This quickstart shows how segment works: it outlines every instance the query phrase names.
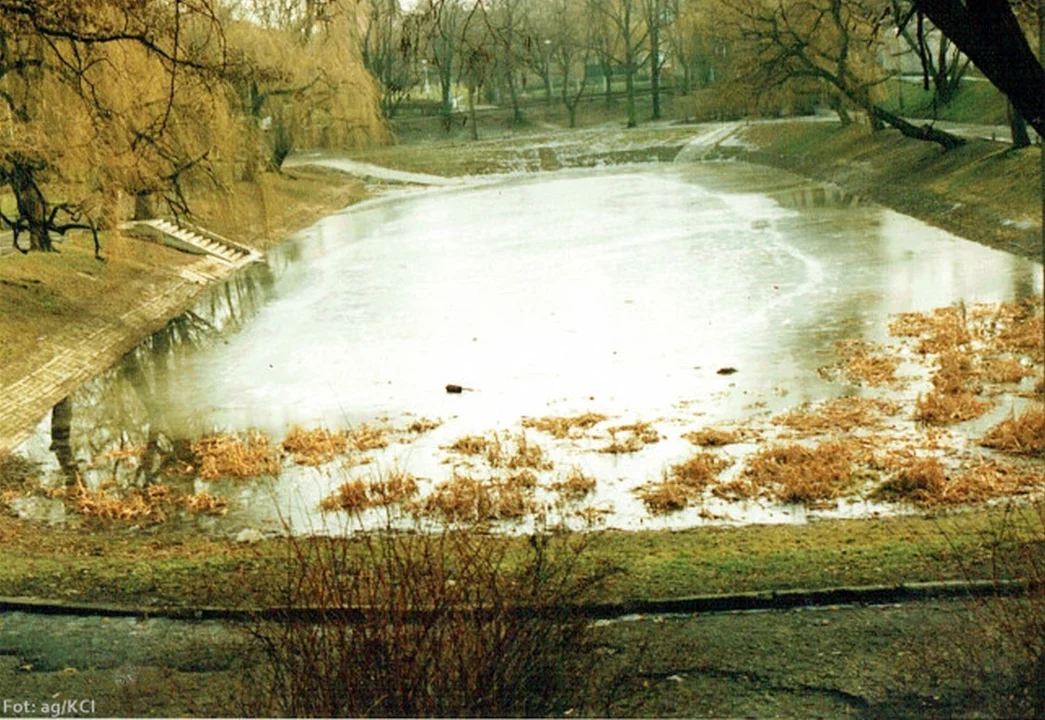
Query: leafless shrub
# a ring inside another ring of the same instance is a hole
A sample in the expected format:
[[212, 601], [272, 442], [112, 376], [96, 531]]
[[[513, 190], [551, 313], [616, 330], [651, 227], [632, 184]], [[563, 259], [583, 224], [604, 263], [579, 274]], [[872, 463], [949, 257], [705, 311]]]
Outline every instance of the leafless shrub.
[[[595, 652], [590, 621], [577, 611], [577, 604], [592, 598], [609, 572], [604, 568], [593, 569], [584, 559], [587, 542], [572, 536], [533, 535], [529, 540], [494, 538], [466, 529], [429, 534], [414, 532], [361, 533], [352, 540], [333, 538], [286, 539], [287, 572], [274, 595], [255, 598], [259, 605], [286, 609], [253, 623], [250, 630], [262, 661], [250, 673], [251, 696], [243, 707], [250, 716], [399, 717], [544, 716], [591, 712], [596, 706], [592, 683], [600, 656]], [[609, 703], [604, 689], [598, 700]]]

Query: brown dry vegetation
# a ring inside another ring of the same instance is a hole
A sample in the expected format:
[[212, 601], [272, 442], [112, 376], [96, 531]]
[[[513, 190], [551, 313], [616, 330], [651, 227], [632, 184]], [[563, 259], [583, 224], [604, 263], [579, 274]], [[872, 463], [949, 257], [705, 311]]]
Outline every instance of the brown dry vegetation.
[[767, 497], [787, 503], [800, 503], [812, 507], [833, 506], [837, 500], [858, 485], [862, 479], [858, 467], [869, 462], [869, 453], [861, 444], [850, 440], [834, 440], [812, 447], [797, 444], [777, 445], [766, 448], [748, 458], [743, 474], [738, 480], [715, 487], [714, 492], [728, 499]]
[[1045, 407], [1039, 406], [1029, 408], [1018, 416], [1014, 415], [995, 426], [979, 441], [981, 445], [1012, 454], [1045, 456]]
[[719, 447], [727, 445], [740, 443], [752, 437], [752, 433], [744, 429], [725, 429], [709, 427], [686, 433], [681, 436], [691, 443], [703, 447]]
[[805, 405], [773, 418], [773, 423], [787, 427], [802, 435], [810, 435], [831, 432], [849, 432], [861, 428], [873, 428], [881, 426], [883, 415], [894, 415], [899, 412], [900, 406], [895, 402], [881, 399], [857, 397], [842, 397], [815, 406]]
[[883, 353], [884, 347], [862, 340], [846, 340], [837, 342], [836, 346], [842, 356], [841, 370], [849, 380], [868, 385], [883, 385], [896, 383], [897, 379], [895, 374], [900, 362], [899, 358]]
[[932, 377], [933, 390], [917, 399], [914, 418], [920, 422], [937, 425], [950, 424], [967, 421], [986, 413], [991, 407], [993, 403], [976, 397], [983, 389], [976, 366], [977, 359], [971, 352], [959, 350], [948, 350], [940, 353], [937, 359], [937, 368]]
[[[610, 443], [599, 450], [599, 452], [613, 454], [622, 454], [638, 452], [648, 444], [659, 442], [661, 436], [650, 422], [639, 421], [631, 424], [616, 426], [608, 428]], [[623, 434], [623, 437], [618, 437], [618, 434]]]
[[343, 511], [351, 513], [358, 512], [375, 507], [386, 507], [407, 502], [413, 499], [419, 492], [418, 479], [411, 475], [396, 469], [379, 478], [363, 479], [357, 478], [344, 483], [320, 502], [320, 509], [325, 512]]
[[596, 479], [586, 474], [579, 468], [573, 466], [563, 480], [552, 485], [552, 489], [559, 493], [564, 499], [570, 502], [575, 502], [581, 500], [596, 488]]
[[889, 332], [895, 336], [919, 338], [919, 342], [916, 348], [919, 353], [932, 354], [955, 349], [962, 345], [968, 344], [972, 339], [967, 322], [967, 314], [964, 306], [950, 306], [927, 312], [898, 313], [889, 324]]
[[685, 462], [673, 465], [660, 481], [645, 484], [635, 490], [650, 513], [657, 514], [664, 514], [684, 509], [694, 500], [702, 496], [703, 492], [730, 463], [726, 460], [711, 452], [702, 452], [695, 455]]
[[503, 437], [495, 432], [485, 435], [470, 435], [459, 438], [444, 449], [455, 453], [472, 456], [482, 456], [491, 468], [506, 468], [512, 470], [528, 469], [542, 471], [551, 470], [554, 464], [547, 459], [545, 452], [541, 446], [528, 440], [524, 432], [514, 435], [507, 434]]
[[535, 511], [536, 505], [529, 489], [516, 483], [502, 482], [495, 479], [480, 479], [455, 472], [451, 478], [437, 485], [432, 492], [413, 507], [413, 512], [418, 515], [438, 518], [449, 523], [486, 523], [498, 520], [517, 520]]
[[590, 412], [575, 416], [566, 416], [560, 417], [550, 416], [538, 418], [525, 418], [522, 422], [523, 427], [532, 428], [549, 434], [558, 439], [563, 439], [580, 434], [575, 432], [576, 430], [585, 431], [608, 419], [605, 415]]
[[194, 513], [216, 515], [224, 515], [228, 509], [228, 502], [225, 498], [213, 496], [206, 492], [184, 495], [179, 495], [170, 487], [164, 484], [152, 484], [140, 489], [125, 491], [114, 490], [113, 483], [106, 483], [95, 489], [88, 489], [81, 483], [77, 483], [52, 495], [64, 496], [68, 506], [73, 512], [105, 521], [131, 521], [154, 524], [166, 522], [179, 505]]
[[294, 462], [301, 465], [318, 466], [331, 461], [335, 457], [348, 451], [349, 447], [349, 439], [347, 433], [343, 431], [335, 432], [322, 428], [308, 430], [295, 426], [288, 433], [281, 445], [283, 451], [290, 454]]
[[266, 475], [277, 475], [280, 470], [280, 460], [277, 450], [271, 446], [269, 439], [259, 432], [251, 431], [243, 438], [230, 435], [219, 435], [203, 437], [193, 446], [199, 477], [204, 480], [213, 480], [219, 478], [234, 478], [243, 479]]

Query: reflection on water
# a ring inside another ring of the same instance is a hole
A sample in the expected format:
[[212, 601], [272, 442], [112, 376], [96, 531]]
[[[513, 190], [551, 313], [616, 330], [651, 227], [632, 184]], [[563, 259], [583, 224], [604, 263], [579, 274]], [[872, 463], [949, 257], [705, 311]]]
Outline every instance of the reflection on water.
[[[568, 445], [557, 449], [559, 464], [575, 464], [599, 478], [598, 500], [613, 504], [623, 522], [643, 514], [639, 500], [625, 491], [685, 457], [690, 448], [676, 436], [685, 429], [857, 391], [821, 377], [816, 369], [832, 361], [835, 341], [857, 337], [885, 341], [889, 314], [971, 301], [1004, 301], [1041, 291], [1041, 265], [954, 237], [911, 219], [768, 169], [726, 163], [619, 170], [574, 171], [512, 179], [471, 189], [429, 190], [395, 202], [374, 202], [325, 219], [272, 253], [266, 274], [242, 275], [216, 289], [196, 311], [159, 332], [108, 376], [76, 393], [73, 423], [80, 463], [109, 446], [138, 443], [158, 447], [214, 429], [237, 431], [255, 427], [280, 438], [292, 424], [336, 426], [423, 416], [446, 420], [440, 430], [380, 455], [380, 463], [407, 465], [415, 474], [436, 479], [448, 473], [440, 446], [463, 434], [517, 426], [522, 416], [599, 412], [626, 422], [642, 418], [674, 427], [672, 438], [629, 457], [599, 456]], [[275, 486], [237, 490], [256, 508], [270, 491], [301, 524], [315, 521], [312, 510], [334, 481], [322, 472], [300, 470]], [[444, 393], [447, 382], [476, 389], [460, 396]], [[764, 509], [762, 517], [781, 519], [781, 511]], [[739, 369], [735, 376], [716, 373], [725, 366]], [[671, 519], [648, 521], [649, 526], [678, 523]]]

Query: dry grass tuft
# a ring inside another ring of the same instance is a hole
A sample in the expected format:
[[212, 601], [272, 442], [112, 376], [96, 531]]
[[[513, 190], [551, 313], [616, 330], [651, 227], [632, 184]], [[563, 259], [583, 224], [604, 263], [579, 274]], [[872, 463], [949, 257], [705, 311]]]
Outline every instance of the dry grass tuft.
[[[639, 421], [631, 424], [617, 426], [609, 428], [610, 444], [598, 450], [602, 453], [621, 454], [638, 452], [648, 444], [658, 443], [661, 437], [651, 423]], [[623, 433], [623, 438], [618, 438], [618, 433]]]
[[265, 475], [276, 475], [280, 469], [280, 462], [278, 454], [271, 446], [268, 438], [256, 431], [250, 431], [245, 439], [230, 435], [218, 435], [201, 438], [193, 447], [200, 478], [204, 480], [211, 480], [223, 477], [244, 479]]
[[1006, 384], [1020, 382], [1023, 378], [1035, 375], [1034, 369], [1022, 363], [1017, 357], [988, 357], [981, 362], [980, 375], [986, 382]]
[[844, 397], [831, 400], [816, 406], [801, 406], [773, 419], [774, 424], [785, 426], [803, 435], [810, 435], [831, 432], [849, 432], [861, 428], [874, 428], [882, 426], [882, 415], [894, 415], [899, 412], [900, 407], [897, 403], [887, 400], [858, 397]]
[[290, 454], [294, 462], [300, 465], [319, 466], [331, 461], [337, 456], [346, 453], [349, 449], [349, 441], [347, 433], [343, 431], [335, 432], [322, 428], [307, 430], [294, 426], [283, 441], [281, 446], [283, 451]]
[[228, 501], [226, 498], [213, 496], [206, 492], [201, 492], [195, 494], [184, 496], [181, 500], [189, 511], [202, 514], [224, 516], [228, 511]]
[[[769, 497], [788, 503], [799, 503], [812, 507], [823, 507], [833, 505], [837, 499], [853, 488], [860, 479], [856, 465], [869, 461], [868, 451], [854, 441], [836, 440], [826, 442], [812, 448], [797, 444], [768, 447], [749, 458], [740, 484], [728, 490], [744, 493], [749, 497], [757, 495]], [[746, 492], [742, 483], [748, 484]]]
[[1019, 416], [1014, 415], [995, 426], [979, 441], [981, 445], [1008, 453], [1020, 455], [1045, 455], [1045, 406], [1029, 407]]
[[673, 465], [661, 481], [649, 483], [636, 489], [637, 493], [649, 512], [655, 515], [664, 514], [685, 509], [691, 501], [701, 496], [704, 491], [730, 463], [710, 452], [701, 452], [683, 463]]
[[385, 477], [373, 481], [369, 490], [370, 501], [373, 505], [386, 506], [403, 503], [415, 497], [419, 493], [418, 479], [412, 475], [397, 469], [387, 473]]
[[123, 496], [110, 493], [109, 487], [103, 486], [95, 490], [88, 489], [78, 482], [66, 494], [76, 513], [110, 521], [148, 520], [158, 523], [167, 520], [169, 507], [173, 499], [170, 488], [165, 485], [150, 485], [142, 491], [135, 491]]
[[521, 432], [516, 436], [506, 435], [504, 440], [495, 433], [485, 436], [463, 436], [446, 448], [452, 452], [473, 456], [482, 456], [492, 468], [507, 468], [513, 470], [526, 469], [541, 470], [549, 470], [554, 466], [546, 457], [541, 446], [528, 440], [525, 434]]
[[359, 512], [365, 510], [371, 506], [368, 484], [362, 479], [353, 479], [341, 485], [330, 495], [322, 499], [319, 506], [322, 511], [327, 512], [343, 511], [348, 512]]
[[486, 437], [478, 435], [467, 435], [459, 438], [446, 448], [453, 452], [466, 455], [481, 455], [486, 454], [491, 441]]
[[980, 503], [996, 498], [1018, 495], [1045, 488], [1045, 472], [1028, 470], [992, 460], [981, 460], [970, 465], [947, 486], [935, 502], [944, 505], [960, 505]]
[[581, 500], [596, 488], [596, 479], [587, 475], [578, 467], [572, 467], [569, 472], [563, 480], [552, 485], [552, 489], [559, 493], [564, 499], [571, 502], [575, 502]]
[[419, 418], [411, 423], [406, 429], [409, 432], [415, 434], [424, 434], [439, 427], [443, 424], [441, 420], [433, 420], [426, 418]]
[[965, 351], [951, 350], [940, 354], [937, 360], [937, 368], [932, 377], [933, 390], [917, 399], [914, 417], [917, 421], [934, 425], [952, 424], [973, 419], [980, 416], [989, 410], [993, 403], [976, 398], [976, 394], [982, 390], [975, 364], [975, 356]]
[[750, 437], [751, 433], [738, 429], [727, 430], [709, 427], [683, 434], [682, 437], [691, 443], [703, 447], [719, 447], [742, 442]]
[[973, 419], [982, 415], [990, 409], [992, 405], [989, 401], [980, 400], [970, 393], [964, 393], [953, 395], [933, 391], [923, 396], [919, 396], [916, 405], [914, 418], [920, 422], [935, 425], [941, 425], [957, 423]]
[[418, 479], [413, 476], [400, 470], [396, 469], [379, 478], [369, 481], [359, 478], [351, 480], [339, 486], [335, 491], [320, 502], [320, 509], [325, 512], [345, 511], [350, 513], [361, 512], [374, 507], [386, 507], [407, 502], [419, 493]]
[[909, 501], [921, 504], [932, 504], [940, 497], [947, 485], [947, 472], [940, 460], [934, 457], [909, 457], [901, 459], [891, 459], [883, 462], [883, 469], [892, 470], [892, 475], [874, 490], [871, 497], [891, 501]]
[[693, 493], [680, 483], [668, 480], [651, 483], [639, 487], [635, 491], [643, 502], [648, 512], [654, 515], [660, 515], [683, 510], [688, 506]]
[[576, 416], [559, 417], [525, 418], [522, 422], [523, 427], [535, 429], [549, 434], [558, 439], [563, 439], [581, 434], [573, 431], [578, 430], [585, 431], [606, 420], [607, 416], [596, 413], [586, 413]]
[[863, 340], [844, 340], [835, 344], [842, 356], [842, 372], [850, 380], [866, 385], [882, 385], [894, 383], [898, 380], [895, 373], [900, 363], [899, 358], [881, 353], [883, 347]]
[[969, 328], [967, 311], [964, 306], [953, 306], [920, 313], [903, 313], [896, 315], [890, 324], [889, 331], [893, 336], [921, 338], [916, 351], [925, 354], [933, 354], [953, 349], [971, 342], [973, 337]]
[[730, 462], [710, 452], [702, 452], [695, 455], [685, 462], [671, 466], [669, 474], [670, 478], [685, 487], [697, 492], [703, 491], [723, 470], [729, 466]]
[[347, 436], [349, 444], [360, 452], [365, 452], [370, 450], [386, 448], [389, 444], [388, 436], [389, 428], [381, 426], [374, 426], [363, 424], [347, 431]]
[[415, 513], [430, 516], [435, 516], [447, 522], [482, 523], [499, 520], [516, 520], [536, 510], [536, 504], [526, 489], [514, 484], [479, 479], [455, 473], [450, 479], [440, 484], [420, 503], [415, 508]]

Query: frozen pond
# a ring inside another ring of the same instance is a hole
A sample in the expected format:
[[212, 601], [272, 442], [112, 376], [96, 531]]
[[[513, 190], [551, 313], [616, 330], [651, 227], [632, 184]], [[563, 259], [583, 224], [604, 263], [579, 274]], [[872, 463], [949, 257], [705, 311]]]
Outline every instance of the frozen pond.
[[[835, 341], [857, 338], [886, 342], [889, 314], [966, 302], [1011, 300], [1042, 292], [1041, 265], [966, 241], [906, 217], [773, 170], [736, 163], [696, 163], [571, 171], [485, 180], [470, 187], [427, 189], [370, 202], [325, 219], [272, 253], [273, 278], [255, 318], [237, 331], [180, 359], [154, 410], [171, 436], [198, 436], [202, 431], [258, 429], [280, 439], [292, 425], [342, 427], [380, 421], [401, 427], [420, 417], [442, 420], [440, 428], [377, 453], [376, 464], [350, 470], [296, 468], [274, 484], [226, 487], [241, 502], [222, 523], [272, 527], [278, 522], [267, 499], [273, 497], [298, 527], [322, 525], [316, 504], [349, 474], [396, 466], [434, 482], [447, 476], [454, 461], [443, 447], [464, 435], [503, 429], [518, 433], [522, 418], [600, 412], [616, 424], [650, 420], [665, 438], [629, 456], [598, 454], [583, 442], [555, 441], [530, 429], [527, 437], [544, 445], [559, 469], [576, 466], [599, 480], [590, 504], [605, 508], [609, 526], [675, 527], [701, 523], [697, 508], [663, 517], [649, 517], [631, 490], [693, 453], [681, 433], [715, 423], [764, 416], [799, 404], [861, 391], [817, 372], [835, 358]], [[721, 510], [728, 519], [801, 520], [806, 511], [754, 504], [746, 509]], [[840, 505], [837, 514], [866, 514], [876, 509], [863, 502]], [[448, 382], [472, 389], [457, 396], [443, 391]], [[39, 436], [29, 446], [46, 447]]]

